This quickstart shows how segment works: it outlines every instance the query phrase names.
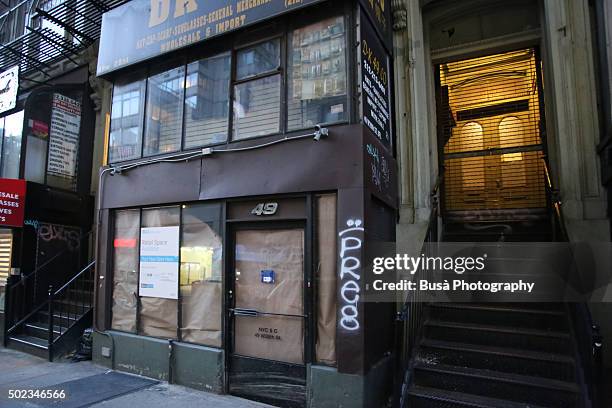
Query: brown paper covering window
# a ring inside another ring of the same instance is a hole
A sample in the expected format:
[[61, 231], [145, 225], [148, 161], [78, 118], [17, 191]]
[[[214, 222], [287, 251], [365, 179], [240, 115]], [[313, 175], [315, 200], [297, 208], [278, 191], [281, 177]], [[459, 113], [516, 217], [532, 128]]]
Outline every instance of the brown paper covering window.
[[336, 365], [335, 341], [336, 337], [336, 230], [336, 198], [334, 194], [316, 197], [316, 209], [317, 247], [318, 261], [316, 265], [317, 303], [317, 325], [316, 358], [318, 362], [330, 365]]
[[[235, 263], [236, 273], [236, 308], [254, 309], [260, 312], [294, 316], [279, 316], [261, 315], [257, 317], [235, 317], [235, 352], [241, 355], [300, 364], [304, 363], [303, 299], [304, 271], [304, 229], [284, 229], [282, 230], [260, 230], [238, 231], [236, 235], [236, 259]], [[261, 270], [273, 270], [275, 275], [275, 283], [261, 283]]]
[[136, 332], [136, 316], [138, 272], [140, 214], [140, 210], [124, 210], [115, 212], [113, 251], [113, 293], [112, 316], [112, 329], [130, 332]]

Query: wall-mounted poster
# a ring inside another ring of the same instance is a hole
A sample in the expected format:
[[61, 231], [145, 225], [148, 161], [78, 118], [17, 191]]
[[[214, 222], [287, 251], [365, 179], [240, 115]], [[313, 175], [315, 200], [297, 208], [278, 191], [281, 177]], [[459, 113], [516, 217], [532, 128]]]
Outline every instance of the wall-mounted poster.
[[79, 101], [73, 99], [57, 93], [53, 95], [51, 116], [50, 139], [48, 158], [47, 171], [49, 175], [72, 179], [76, 177], [77, 164], [81, 115], [81, 105]]
[[179, 226], [172, 226], [170, 227], [151, 227], [141, 228], [139, 296], [164, 298], [169, 299], [178, 299], [179, 255]]
[[0, 73], [0, 113], [13, 109], [16, 105], [19, 81], [18, 74], [19, 76], [19, 66], [14, 66], [8, 70]]
[[24, 212], [26, 192], [26, 181], [19, 179], [8, 179], [0, 178], [0, 226], [22, 227], [24, 220]]
[[391, 146], [391, 103], [389, 57], [368, 18], [362, 12], [360, 20], [361, 57], [362, 113], [362, 119], [366, 127], [387, 147]]

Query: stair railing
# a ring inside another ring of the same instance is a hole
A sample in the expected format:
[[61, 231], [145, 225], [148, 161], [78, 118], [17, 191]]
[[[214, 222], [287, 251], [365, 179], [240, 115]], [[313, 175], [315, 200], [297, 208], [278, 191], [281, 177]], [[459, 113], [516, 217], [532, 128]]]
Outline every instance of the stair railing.
[[[54, 268], [65, 268], [74, 255], [71, 252], [71, 248], [66, 248], [54, 255], [49, 259], [29, 273], [18, 278], [12, 277], [13, 283], [7, 283], [5, 290], [5, 315], [4, 336], [4, 346], [6, 347], [9, 335], [13, 333], [23, 324], [47, 305], [48, 297], [48, 292], [43, 296], [39, 297], [36, 293], [40, 284], [36, 281], [40, 276], [44, 276], [50, 279], [49, 283], [51, 284], [54, 278], [53, 274]], [[94, 233], [93, 230], [81, 235], [79, 240], [80, 248], [89, 248], [89, 242]], [[80, 261], [77, 268], [82, 268]]]
[[[579, 359], [579, 378], [582, 378], [583, 385], [586, 390], [587, 406], [598, 407], [602, 406], [602, 386], [603, 372], [602, 337], [598, 326], [593, 320], [588, 305], [584, 302], [567, 303], [568, 312]], [[548, 205], [550, 212], [551, 225], [553, 240], [559, 242], [569, 242], [569, 236], [564, 221], [560, 191], [554, 187], [548, 165], [543, 158], [542, 163], [544, 174]]]
[[[396, 315], [395, 345], [396, 355], [395, 391], [394, 406], [400, 408], [404, 407], [408, 388], [410, 381], [409, 377], [411, 357], [413, 353], [415, 345], [423, 325], [424, 320], [423, 311], [423, 301], [419, 291], [409, 291], [400, 310]], [[431, 209], [429, 222], [422, 249], [420, 253], [429, 254], [429, 244], [435, 242], [439, 242], [439, 235], [438, 220], [440, 212], [440, 193], [444, 178], [443, 169], [439, 175], [430, 194], [430, 201]]]
[[[93, 289], [95, 270], [95, 260], [93, 260], [87, 266], [74, 276], [59, 289], [55, 290], [52, 285], [49, 285], [47, 306], [48, 320], [48, 345], [49, 361], [52, 361], [54, 353], [54, 344], [60, 340], [64, 334], [68, 332], [84, 316], [92, 309], [93, 303]], [[54, 336], [57, 330], [58, 336]]]

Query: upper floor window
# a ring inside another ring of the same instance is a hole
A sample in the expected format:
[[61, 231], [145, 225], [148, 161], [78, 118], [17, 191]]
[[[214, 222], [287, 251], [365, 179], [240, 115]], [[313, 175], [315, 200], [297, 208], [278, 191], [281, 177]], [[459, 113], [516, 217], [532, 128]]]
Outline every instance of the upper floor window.
[[236, 84], [234, 88], [233, 125], [233, 139], [237, 140], [280, 132], [280, 100], [281, 84], [280, 61], [280, 39], [275, 39], [237, 52]]
[[185, 72], [185, 67], [180, 67], [150, 77], [147, 82], [146, 116], [144, 144], [144, 156], [173, 152], [180, 150], [181, 144], [183, 103]]
[[259, 42], [205, 58], [135, 81], [124, 81], [114, 85], [109, 148], [109, 162], [117, 162], [155, 155], [302, 129], [312, 129], [315, 125], [337, 123], [348, 120], [348, 85], [345, 18], [340, 16], [288, 31], [285, 36], [279, 33]]
[[138, 80], [133, 82], [119, 83], [114, 86], [113, 93], [113, 100], [111, 110], [111, 125], [109, 143], [109, 160], [112, 162], [134, 159], [140, 157], [141, 153], [141, 146], [142, 124], [144, 102], [145, 80]]
[[187, 65], [187, 77], [185, 87], [185, 104], [184, 108], [185, 122], [185, 136], [184, 147], [188, 149], [196, 147], [224, 142], [227, 140], [229, 117], [229, 89], [231, 66], [231, 53], [224, 53], [219, 55], [193, 62]]
[[344, 18], [336, 17], [293, 31], [290, 35], [289, 42], [288, 75], [289, 88], [288, 113], [288, 126], [289, 130], [310, 127], [320, 123], [331, 123], [347, 120], [347, 80]]
[[2, 168], [1, 175], [4, 178], [11, 178], [15, 179], [19, 178], [21, 151], [22, 133], [23, 129], [24, 111], [20, 111], [0, 119], [2, 125], [2, 151], [1, 164]]

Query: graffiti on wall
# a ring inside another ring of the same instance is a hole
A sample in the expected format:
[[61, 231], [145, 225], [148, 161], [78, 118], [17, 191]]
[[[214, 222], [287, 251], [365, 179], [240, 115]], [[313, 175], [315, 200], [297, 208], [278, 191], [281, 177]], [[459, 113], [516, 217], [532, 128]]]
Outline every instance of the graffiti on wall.
[[38, 236], [41, 241], [46, 242], [58, 241], [64, 243], [68, 249], [72, 251], [77, 250], [80, 246], [80, 234], [79, 229], [72, 227], [68, 227], [60, 225], [41, 223], [38, 229]]
[[350, 219], [346, 221], [347, 228], [339, 232], [340, 240], [340, 280], [341, 284], [340, 293], [341, 300], [340, 315], [340, 327], [349, 331], [357, 331], [360, 327], [358, 305], [360, 289], [361, 269], [360, 251], [362, 247], [362, 243], [361, 234], [364, 230], [362, 220], [358, 219]]
[[387, 160], [377, 147], [369, 143], [366, 146], [366, 151], [369, 158], [369, 162], [371, 171], [371, 181], [377, 188], [381, 192], [390, 188], [390, 169]]

